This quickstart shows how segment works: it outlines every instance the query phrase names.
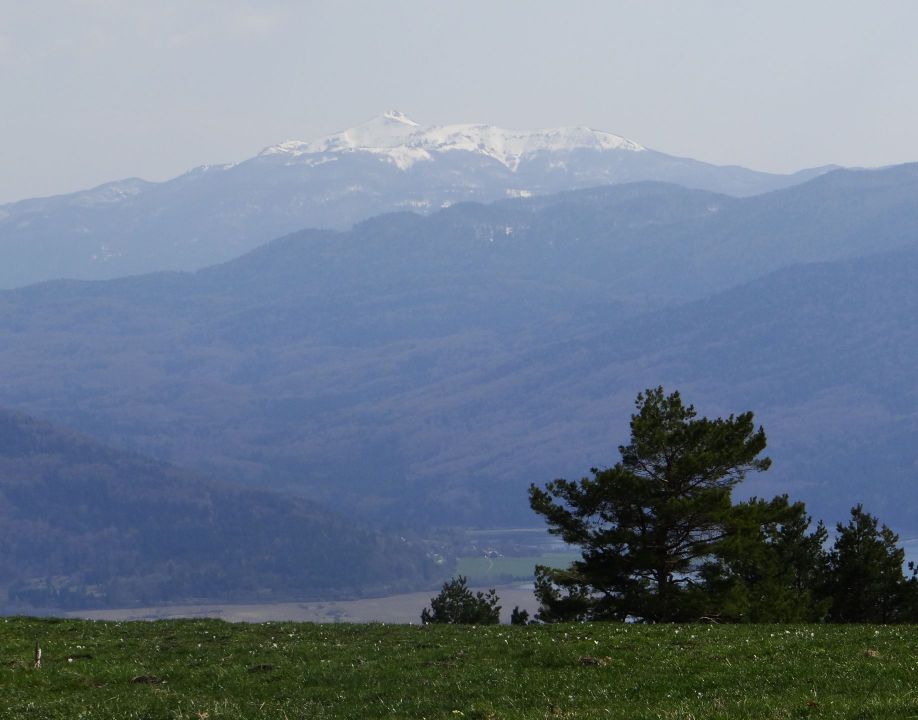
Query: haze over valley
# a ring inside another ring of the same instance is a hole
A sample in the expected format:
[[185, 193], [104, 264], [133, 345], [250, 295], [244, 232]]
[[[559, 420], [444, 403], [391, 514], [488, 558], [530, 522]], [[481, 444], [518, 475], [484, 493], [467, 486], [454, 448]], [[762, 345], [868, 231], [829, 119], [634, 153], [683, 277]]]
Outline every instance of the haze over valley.
[[[383, 597], [398, 620], [422, 618], [417, 599], [435, 590], [472, 599], [466, 621], [775, 622], [895, 622], [918, 617], [918, 575], [907, 575], [918, 543], [918, 157], [915, 26], [918, 6], [893, 0], [880, 11], [853, 3], [484, 3], [295, 3], [279, 0], [125, 3], [7, 3], [0, 28], [0, 526], [0, 612], [128, 618], [214, 611], [227, 618], [278, 618], [300, 605], [297, 618], [371, 619]], [[881, 548], [858, 567], [896, 579], [896, 591], [861, 612], [845, 603], [871, 594], [841, 571], [846, 521]], [[642, 417], [664, 441], [654, 450], [636, 440]], [[629, 503], [663, 528], [629, 526]], [[455, 617], [432, 600], [423, 622]], [[653, 555], [652, 567], [625, 567]]]
[[[405, 563], [395, 557], [376, 580], [358, 570], [311, 588], [313, 596], [361, 594], [399, 582], [405, 590], [433, 581], [452, 566], [436, 566], [438, 528], [534, 526], [525, 488], [557, 476], [578, 477], [597, 463], [610, 462], [626, 431], [627, 409], [636, 390], [658, 384], [679, 388], [709, 416], [752, 409], [768, 431], [773, 470], [743, 487], [746, 494], [792, 493], [818, 517], [837, 518], [860, 500], [906, 535], [915, 534], [915, 381], [911, 370], [918, 343], [913, 321], [918, 263], [918, 165], [876, 170], [835, 170], [776, 191], [741, 198], [662, 182], [630, 183], [482, 203], [463, 202], [426, 214], [403, 212], [372, 217], [349, 230], [303, 230], [269, 242], [236, 259], [193, 272], [161, 272], [104, 281], [57, 280], [0, 293], [0, 405], [78, 430], [117, 450], [104, 450], [120, 469], [107, 470], [82, 449], [75, 460], [60, 442], [51, 427], [6, 414], [4, 455], [15, 480], [4, 491], [8, 536], [18, 537], [31, 516], [49, 517], [47, 533], [75, 532], [86, 538], [120, 533], [109, 513], [140, 484], [152, 497], [124, 517], [159, 517], [156, 504], [187, 483], [190, 504], [219, 497], [164, 461], [205, 477], [253, 488], [219, 491], [270, 507], [274, 491], [302, 498], [298, 521], [282, 506], [258, 516], [275, 528], [299, 521], [303, 527], [280, 535], [338, 537], [322, 523], [359, 521], [378, 536], [374, 548], [405, 545]], [[106, 590], [120, 559], [97, 569], [102, 550], [87, 550], [88, 566], [68, 575], [49, 552], [44, 566], [27, 546], [17, 543], [8, 571], [13, 599], [75, 604], [44, 575], [92, 605], [229, 597], [294, 597], [311, 574], [246, 574], [237, 584], [156, 585], [158, 554], [137, 550], [153, 564], [143, 577]], [[53, 488], [72, 475], [99, 511], [54, 521]], [[231, 529], [216, 514], [193, 537], [231, 549]], [[264, 552], [247, 541], [238, 550], [243, 568]], [[335, 541], [314, 553], [334, 558], [353, 551]], [[16, 491], [41, 476], [49, 489]], [[157, 460], [120, 459], [123, 450]]]
[[585, 0], [581, 2], [196, 0], [0, 2], [0, 720], [197, 720], [392, 719], [918, 718], [915, 678], [918, 637], [918, 190], [918, 3]]

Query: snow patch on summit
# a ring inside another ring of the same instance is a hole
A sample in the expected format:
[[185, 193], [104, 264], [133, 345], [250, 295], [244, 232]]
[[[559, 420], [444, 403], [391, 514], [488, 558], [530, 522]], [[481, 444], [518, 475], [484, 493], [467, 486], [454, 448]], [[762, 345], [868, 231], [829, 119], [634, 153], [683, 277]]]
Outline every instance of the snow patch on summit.
[[601, 151], [644, 151], [645, 147], [620, 136], [584, 127], [573, 127], [531, 131], [514, 131], [481, 124], [464, 124], [423, 127], [397, 110], [391, 110], [360, 125], [315, 141], [288, 141], [266, 148], [259, 156], [285, 155], [294, 157], [310, 154], [357, 152], [369, 152], [388, 160], [404, 170], [418, 162], [433, 160], [433, 153], [465, 151], [493, 158], [515, 172], [524, 158], [545, 152], [561, 152], [582, 149]]
[[357, 126], [315, 141], [304, 141], [290, 140], [270, 147], [263, 151], [260, 155], [323, 153], [356, 150], [378, 150], [402, 147], [421, 127], [399, 111], [391, 110], [379, 116]]
[[643, 151], [643, 147], [620, 136], [583, 127], [564, 128], [530, 131], [515, 131], [484, 125], [452, 125], [432, 128], [424, 132], [423, 141], [427, 149], [442, 152], [461, 150], [480, 153], [494, 158], [512, 170], [516, 170], [523, 158], [542, 152], [560, 152], [581, 149]]

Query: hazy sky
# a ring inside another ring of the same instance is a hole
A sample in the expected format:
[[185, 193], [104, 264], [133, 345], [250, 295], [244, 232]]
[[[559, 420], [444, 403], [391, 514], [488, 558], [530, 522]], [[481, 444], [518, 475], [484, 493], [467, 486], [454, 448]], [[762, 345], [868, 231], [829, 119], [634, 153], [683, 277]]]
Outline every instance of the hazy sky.
[[389, 108], [399, 108], [420, 123], [485, 122], [518, 129], [580, 124], [622, 134], [654, 149], [713, 162], [781, 172], [828, 163], [869, 166], [918, 160], [918, 1], [871, 2], [836, 0], [703, 0], [614, 2], [465, 0], [445, 2], [367, 0], [363, 2], [203, 0], [0, 0], [0, 202], [73, 190], [128, 176], [162, 180], [201, 164], [242, 160], [268, 145], [289, 138], [310, 139], [357, 124]]

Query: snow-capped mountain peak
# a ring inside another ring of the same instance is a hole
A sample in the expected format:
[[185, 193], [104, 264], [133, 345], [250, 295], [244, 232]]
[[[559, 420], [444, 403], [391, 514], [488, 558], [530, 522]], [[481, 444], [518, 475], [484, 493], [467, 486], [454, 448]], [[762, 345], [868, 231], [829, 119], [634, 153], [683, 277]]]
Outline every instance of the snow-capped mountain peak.
[[288, 141], [268, 148], [262, 152], [261, 156], [282, 155], [295, 157], [306, 154], [352, 152], [370, 152], [384, 157], [404, 170], [419, 161], [433, 160], [433, 153], [463, 151], [491, 157], [512, 170], [516, 170], [524, 158], [542, 152], [562, 152], [580, 149], [626, 151], [638, 152], [646, 148], [621, 136], [584, 127], [573, 127], [531, 131], [510, 130], [482, 124], [464, 124], [423, 127], [398, 110], [389, 110], [383, 114], [357, 126], [315, 141]]
[[643, 146], [620, 136], [583, 127], [576, 127], [529, 131], [514, 131], [486, 125], [450, 125], [430, 128], [424, 132], [424, 147], [429, 151], [443, 152], [457, 150], [475, 152], [492, 157], [515, 171], [522, 159], [540, 152], [560, 152], [581, 149], [643, 151]]
[[410, 119], [407, 115], [396, 109], [391, 109], [382, 114], [381, 118], [395, 122], [399, 122], [414, 127], [420, 127], [419, 124]]

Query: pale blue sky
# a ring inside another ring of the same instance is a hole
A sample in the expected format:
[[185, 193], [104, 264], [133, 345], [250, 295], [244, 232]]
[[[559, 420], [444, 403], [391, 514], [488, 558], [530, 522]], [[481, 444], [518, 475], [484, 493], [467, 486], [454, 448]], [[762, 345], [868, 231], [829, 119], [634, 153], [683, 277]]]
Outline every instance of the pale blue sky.
[[422, 123], [485, 122], [520, 129], [581, 124], [621, 134], [654, 149], [722, 164], [734, 163], [765, 170], [786, 171], [828, 163], [869, 166], [918, 160], [918, 2], [688, 0], [667, 2], [409, 1], [155, 0], [0, 0], [0, 202], [73, 190], [128, 176], [162, 180], [200, 164], [238, 161], [286, 138], [310, 139], [356, 124], [393, 107]]

